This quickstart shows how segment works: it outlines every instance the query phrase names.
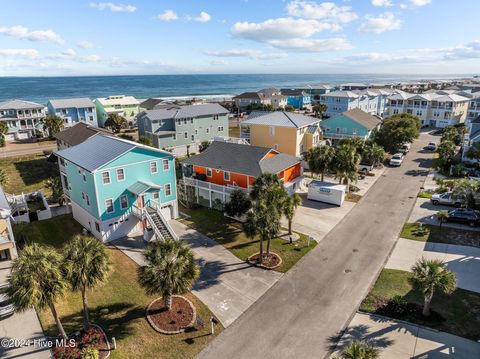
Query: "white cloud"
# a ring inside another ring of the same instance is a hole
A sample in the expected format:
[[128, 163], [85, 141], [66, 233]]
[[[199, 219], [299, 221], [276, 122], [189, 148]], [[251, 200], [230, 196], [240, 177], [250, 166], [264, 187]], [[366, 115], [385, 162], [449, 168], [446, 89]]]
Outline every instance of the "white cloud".
[[395, 18], [394, 14], [390, 12], [386, 12], [377, 16], [366, 15], [366, 21], [359, 27], [359, 31], [364, 32], [372, 32], [378, 34], [388, 31], [396, 30], [400, 29], [401, 25], [401, 20]]
[[270, 44], [275, 47], [279, 49], [302, 52], [324, 52], [346, 50], [351, 49], [352, 45], [344, 38], [331, 38], [329, 39], [303, 39], [277, 40], [271, 42]]
[[351, 6], [338, 6], [332, 2], [327, 2], [319, 3], [312, 1], [305, 1], [295, 0], [287, 4], [287, 11], [289, 15], [311, 19], [320, 19], [337, 23], [348, 23], [358, 18], [358, 15], [351, 11]]
[[159, 20], [166, 21], [170, 21], [177, 20], [178, 18], [177, 14], [172, 10], [163, 10], [165, 11], [157, 16], [157, 17]]
[[211, 15], [206, 12], [202, 11], [198, 16], [194, 18], [194, 20], [199, 22], [204, 23], [209, 22], [211, 19]]
[[60, 44], [64, 44], [64, 41], [60, 35], [51, 30], [37, 30], [29, 31], [29, 29], [23, 26], [14, 26], [10, 27], [0, 27], [0, 33], [13, 37], [21, 39], [26, 39], [31, 41], [42, 42], [52, 42]]
[[229, 62], [224, 59], [213, 59], [209, 61], [210, 64], [216, 66], [223, 66], [229, 64], [227, 63]]
[[94, 48], [94, 44], [90, 42], [85, 40], [86, 41], [82, 41], [77, 45], [81, 48], [86, 49], [90, 49]]
[[72, 57], [76, 55], [76, 51], [73, 49], [69, 48], [69, 49], [62, 51], [61, 54], [68, 57]]
[[288, 54], [282, 53], [266, 53], [258, 50], [248, 49], [232, 49], [228, 50], [208, 50], [204, 53], [210, 56], [223, 57], [245, 57], [258, 60], [259, 59], [263, 60], [266, 59], [278, 59], [288, 57]]
[[393, 4], [391, 0], [372, 0], [372, 5], [376, 7], [389, 7], [393, 6]]
[[89, 5], [90, 7], [95, 9], [102, 10], [108, 9], [113, 12], [127, 12], [131, 13], [136, 11], [136, 6], [127, 4], [117, 4], [110, 2], [101, 2], [97, 3], [91, 2]]
[[0, 56], [22, 58], [35, 59], [39, 57], [39, 53], [37, 50], [33, 49], [0, 49]]
[[431, 0], [410, 0], [410, 2], [413, 6], [420, 7], [430, 4], [433, 1]]

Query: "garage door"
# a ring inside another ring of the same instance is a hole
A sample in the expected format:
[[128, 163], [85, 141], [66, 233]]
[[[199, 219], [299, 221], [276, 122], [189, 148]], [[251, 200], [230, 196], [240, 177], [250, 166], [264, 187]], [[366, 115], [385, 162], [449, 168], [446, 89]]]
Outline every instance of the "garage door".
[[172, 206], [170, 205], [162, 207], [161, 208], [161, 212], [163, 216], [167, 221], [171, 220], [172, 216], [171, 211], [172, 213]]
[[5, 135], [5, 139], [7, 142], [11, 142], [15, 140], [15, 138], [14, 134], [7, 134]]
[[28, 132], [20, 132], [22, 133], [17, 133], [17, 136], [16, 136], [18, 140], [27, 139], [29, 138], [29, 136]]

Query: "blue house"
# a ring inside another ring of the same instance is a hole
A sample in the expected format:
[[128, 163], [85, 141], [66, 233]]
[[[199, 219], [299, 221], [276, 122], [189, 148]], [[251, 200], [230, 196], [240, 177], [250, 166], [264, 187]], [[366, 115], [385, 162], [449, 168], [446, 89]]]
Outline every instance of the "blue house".
[[336, 145], [341, 139], [348, 138], [358, 138], [366, 140], [371, 136], [373, 131], [381, 126], [381, 120], [377, 117], [372, 115], [357, 108], [356, 108], [322, 121], [320, 125], [323, 131], [324, 139], [330, 141], [332, 145]]
[[292, 106], [298, 109], [301, 109], [307, 106], [311, 106], [311, 95], [306, 92], [302, 89], [282, 89], [280, 94], [287, 97], [287, 105]]
[[94, 103], [88, 98], [72, 98], [70, 99], [57, 99], [49, 100], [47, 105], [48, 113], [63, 118], [67, 127], [75, 124], [79, 122], [84, 122], [90, 125], [98, 126], [96, 108]]
[[98, 134], [77, 145], [56, 152], [58, 159], [64, 191], [71, 203], [73, 217], [96, 237], [106, 242], [126, 236], [144, 234], [144, 239], [176, 237], [168, 223], [170, 219], [178, 217], [175, 165], [173, 155], [164, 151], [122, 139], [102, 134]]

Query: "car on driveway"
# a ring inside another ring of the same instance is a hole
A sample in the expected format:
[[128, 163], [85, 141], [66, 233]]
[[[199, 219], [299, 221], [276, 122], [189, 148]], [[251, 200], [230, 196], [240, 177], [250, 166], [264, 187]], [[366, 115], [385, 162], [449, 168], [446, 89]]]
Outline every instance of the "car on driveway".
[[475, 210], [462, 208], [458, 208], [448, 212], [448, 216], [444, 220], [447, 222], [455, 222], [460, 223], [467, 224], [473, 227], [480, 225], [480, 212]]
[[398, 167], [401, 166], [404, 157], [402, 153], [396, 153], [391, 157], [390, 162], [389, 161], [390, 166], [394, 166]]
[[7, 292], [8, 286], [4, 285], [0, 287], [0, 319], [11, 315], [15, 313], [15, 308], [13, 304], [11, 302], [9, 297], [8, 296]]
[[433, 194], [430, 200], [430, 202], [434, 205], [447, 205], [451, 206], [460, 207], [462, 206], [463, 202], [461, 199], [457, 198], [454, 199], [452, 196], [452, 192], [448, 192], [444, 193], [439, 193]]
[[431, 142], [430, 141], [426, 147], [425, 145], [425, 149], [431, 151], [435, 151], [437, 146], [436, 145], [435, 143]]
[[405, 155], [410, 151], [411, 145], [410, 143], [406, 143], [404, 144], [403, 144], [399, 151], [401, 153], [404, 155]]

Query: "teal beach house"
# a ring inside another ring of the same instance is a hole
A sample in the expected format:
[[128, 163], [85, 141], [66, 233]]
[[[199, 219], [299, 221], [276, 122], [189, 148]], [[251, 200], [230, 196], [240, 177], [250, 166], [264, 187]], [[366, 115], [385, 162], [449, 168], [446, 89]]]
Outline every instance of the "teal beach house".
[[115, 137], [100, 134], [90, 138], [78, 145], [55, 152], [58, 158], [64, 192], [70, 201], [73, 217], [96, 237], [105, 242], [127, 236], [143, 234], [145, 240], [156, 238], [176, 237], [167, 221], [178, 217], [178, 210], [174, 159], [173, 155], [167, 152]]
[[350, 138], [359, 138], [365, 140], [369, 139], [374, 131], [379, 128], [381, 124], [381, 120], [379, 117], [372, 115], [357, 108], [355, 108], [325, 120], [320, 123], [323, 133], [324, 139], [329, 141], [333, 145], [337, 145], [341, 139]]

